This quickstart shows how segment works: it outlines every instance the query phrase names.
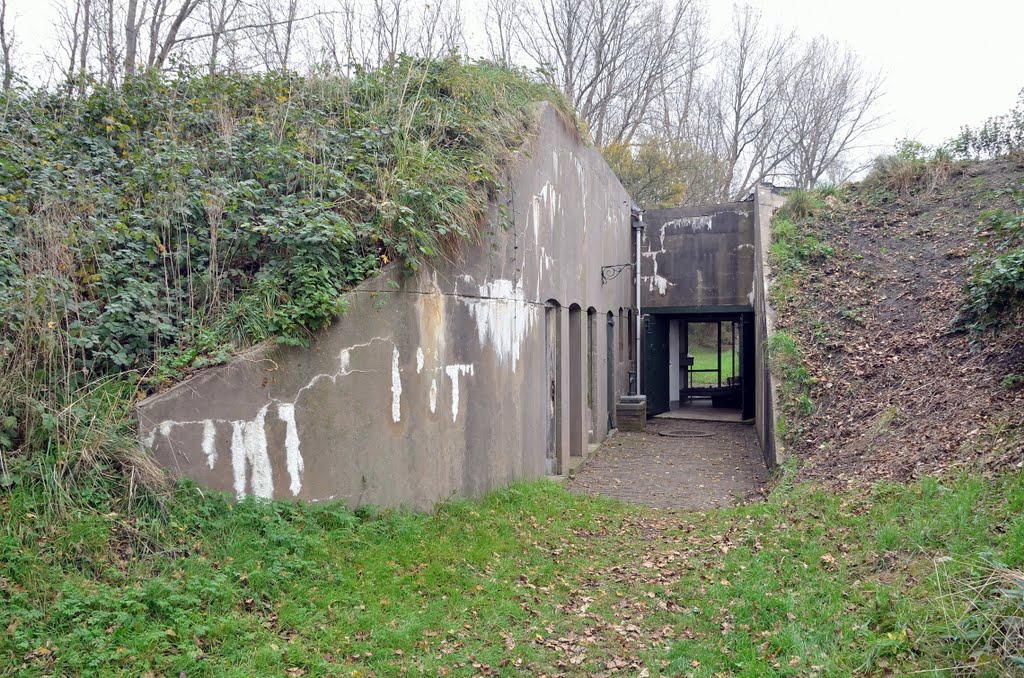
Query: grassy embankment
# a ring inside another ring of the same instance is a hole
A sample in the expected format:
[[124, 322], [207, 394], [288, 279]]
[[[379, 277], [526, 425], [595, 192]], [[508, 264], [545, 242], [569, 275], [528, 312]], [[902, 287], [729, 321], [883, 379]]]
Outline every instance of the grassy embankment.
[[21, 489], [4, 496], [0, 568], [0, 675], [105, 672], [205, 675], [452, 675], [622, 672], [633, 676], [645, 668], [653, 675], [898, 675], [965, 664], [974, 652], [982, 675], [1001, 675], [999, 621], [1010, 617], [1024, 584], [1000, 578], [996, 563], [1024, 566], [1024, 484], [1018, 476], [992, 482], [975, 478], [887, 487], [838, 495], [803, 485], [779, 487], [766, 503], [699, 514], [659, 512], [574, 496], [546, 481], [517, 485], [478, 502], [454, 500], [432, 514], [351, 512], [338, 505], [305, 506], [247, 501], [232, 505], [223, 497], [183, 485], [155, 529], [139, 511], [135, 515], [79, 513], [57, 526], [41, 518], [43, 497]]

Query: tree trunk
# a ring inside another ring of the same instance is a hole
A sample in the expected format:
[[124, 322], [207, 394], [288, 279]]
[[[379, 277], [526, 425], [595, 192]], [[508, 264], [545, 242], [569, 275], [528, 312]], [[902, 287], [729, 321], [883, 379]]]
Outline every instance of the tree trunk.
[[124, 66], [126, 75], [130, 75], [134, 74], [136, 65], [138, 41], [138, 27], [137, 22], [138, 0], [128, 0], [127, 9], [127, 14], [125, 26], [125, 53]]

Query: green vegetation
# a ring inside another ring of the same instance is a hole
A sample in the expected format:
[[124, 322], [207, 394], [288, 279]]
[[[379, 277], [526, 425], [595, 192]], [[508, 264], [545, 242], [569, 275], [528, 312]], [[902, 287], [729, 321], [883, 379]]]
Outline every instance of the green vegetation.
[[1001, 635], [999, 623], [1020, 615], [1020, 582], [996, 565], [1024, 566], [1024, 483], [1015, 476], [995, 483], [971, 478], [836, 494], [786, 482], [764, 503], [699, 514], [659, 512], [574, 496], [546, 481], [515, 485], [478, 502], [453, 500], [430, 514], [347, 510], [338, 504], [236, 503], [183, 484], [158, 520], [152, 511], [71, 514], [63, 525], [43, 519], [45, 495], [22, 487], [3, 497], [0, 561], [0, 675], [104, 673], [191, 675], [452, 675], [570, 673], [590, 674], [618, 666], [625, 674], [716, 676], [905, 674], [976, 663], [979, 675], [1003, 675], [1021, 647]]
[[834, 254], [832, 248], [823, 242], [815, 231], [813, 223], [814, 217], [826, 205], [826, 198], [839, 199], [835, 189], [827, 187], [824, 193], [818, 191], [794, 190], [772, 220], [772, 240], [769, 251], [773, 280], [769, 293], [771, 302], [779, 309], [794, 300], [797, 290], [798, 275], [809, 264], [829, 258]]
[[[1016, 206], [1011, 210], [989, 210], [982, 213], [977, 232], [985, 244], [975, 259], [975, 266], [965, 290], [967, 298], [958, 325], [976, 331], [998, 331], [1015, 324], [1024, 306], [1024, 182], [1019, 180], [999, 190], [992, 199], [1007, 195]], [[990, 118], [979, 128], [964, 127], [959, 136], [948, 145], [957, 156], [971, 159], [1009, 155], [1018, 156], [1024, 151], [1024, 90], [1022, 90], [1017, 104], [1009, 113]]]
[[[816, 230], [814, 220], [830, 201], [841, 200], [845, 194], [841, 190], [828, 186], [821, 190], [793, 190], [772, 221], [772, 238], [769, 253], [773, 276], [769, 292], [772, 304], [783, 311], [796, 302], [801, 277], [808, 267], [834, 256], [834, 249], [824, 241]], [[790, 441], [801, 434], [799, 419], [814, 414], [815, 406], [810, 394], [816, 380], [805, 363], [804, 350], [795, 336], [787, 332], [779, 331], [768, 337], [767, 350], [771, 368], [780, 386], [780, 410], [777, 414], [776, 432], [782, 439]], [[811, 336], [817, 342], [826, 344], [832, 341], [829, 328], [816, 324]], [[853, 322], [861, 322], [862, 309], [849, 309], [841, 312], [841, 317]]]
[[976, 231], [983, 244], [979, 253], [975, 258], [975, 265], [966, 287], [966, 299], [959, 323], [975, 331], [998, 331], [1008, 326], [1015, 326], [1018, 316], [1024, 308], [1024, 182], [1019, 180], [1006, 191], [1016, 204], [1016, 208], [1009, 210], [995, 209], [983, 211]]
[[962, 127], [960, 134], [950, 142], [949, 147], [957, 156], [966, 159], [976, 159], [997, 157], [1017, 153], [1024, 151], [1024, 89], [1018, 94], [1018, 103], [1009, 113], [991, 117], [979, 127], [974, 128], [967, 126]]
[[813, 414], [815, 406], [810, 394], [816, 380], [806, 364], [803, 350], [795, 337], [787, 332], [777, 331], [768, 337], [767, 348], [770, 366], [779, 383], [780, 397], [776, 425], [776, 433], [783, 439], [789, 441], [801, 434], [799, 419]]
[[825, 259], [833, 255], [833, 250], [816, 236], [807, 221], [795, 222], [783, 217], [772, 221], [772, 240], [770, 251], [772, 265], [781, 272], [791, 272], [799, 270], [809, 262]]
[[824, 204], [817, 191], [799, 188], [795, 188], [788, 194], [786, 202], [777, 214], [777, 218], [791, 222], [798, 222], [813, 216], [823, 208]]
[[830, 247], [821, 241], [813, 228], [813, 218], [824, 208], [827, 198], [835, 200], [842, 196], [832, 187], [826, 187], [824, 191], [796, 189], [791, 192], [783, 206], [778, 211], [772, 221], [772, 241], [770, 245], [770, 261], [775, 273], [789, 274], [802, 270], [805, 265], [831, 257], [834, 253]]
[[897, 143], [893, 153], [877, 157], [870, 172], [863, 182], [863, 187], [877, 200], [887, 199], [894, 195], [906, 195], [917, 189], [932, 191], [946, 183], [956, 168], [956, 164], [951, 151], [947, 147], [929, 148], [911, 139], [904, 139]]
[[132, 434], [131, 405], [139, 394], [202, 367], [227, 359], [234, 350], [267, 340], [300, 346], [346, 308], [342, 293], [392, 261], [410, 271], [476, 237], [508, 167], [534, 125], [537, 101], [553, 101], [564, 115], [571, 116], [562, 96], [519, 73], [489, 64], [403, 59], [349, 79], [281, 74], [160, 77], [154, 74], [126, 78], [123, 87], [95, 86], [82, 98], [51, 92], [5, 91], [0, 119], [0, 351], [0, 475], [5, 486], [18, 482], [55, 482], [55, 495], [85, 501], [68, 487], [77, 471], [97, 466], [125, 483], [158, 484], [159, 473], [142, 457]]
[[614, 141], [605, 145], [601, 150], [605, 159], [634, 201], [644, 208], [675, 207], [684, 204], [696, 204], [714, 202], [720, 199], [719, 179], [725, 172], [724, 162], [697, 149], [685, 141], [666, 139], [653, 136], [631, 142]]

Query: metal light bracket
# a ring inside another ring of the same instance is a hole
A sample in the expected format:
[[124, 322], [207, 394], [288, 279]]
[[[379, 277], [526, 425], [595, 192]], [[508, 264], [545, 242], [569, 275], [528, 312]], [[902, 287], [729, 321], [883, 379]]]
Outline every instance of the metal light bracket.
[[601, 267], [602, 284], [603, 284], [617, 277], [627, 268], [632, 268], [632, 263], [626, 263], [624, 264], [610, 265]]

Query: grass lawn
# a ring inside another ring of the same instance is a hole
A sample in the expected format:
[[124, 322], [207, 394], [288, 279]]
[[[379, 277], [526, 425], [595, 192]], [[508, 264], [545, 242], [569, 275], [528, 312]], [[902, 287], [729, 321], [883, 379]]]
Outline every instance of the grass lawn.
[[[718, 366], [718, 355], [714, 347], [691, 345], [689, 349], [690, 353], [694, 358], [694, 369], [708, 369], [715, 370]], [[726, 385], [726, 379], [734, 375], [732, 368], [732, 350], [722, 350], [722, 384]], [[705, 372], [693, 374], [693, 384], [698, 385], [718, 385], [718, 374]], [[736, 356], [736, 375], [739, 371], [739, 356]]]
[[[0, 675], [108, 673], [204, 676], [299, 675], [393, 676], [550, 675], [899, 675], [961, 664], [969, 659], [970, 641], [952, 638], [946, 617], [967, 609], [961, 600], [938, 595], [962, 588], [987, 552], [1017, 568], [1024, 563], [1024, 484], [1018, 476], [994, 482], [972, 479], [835, 495], [806, 486], [780, 487], [766, 503], [707, 513], [660, 512], [575, 496], [548, 480], [519, 484], [477, 501], [451, 501], [432, 514], [351, 512], [340, 505], [231, 502], [183, 485], [156, 529], [116, 514], [82, 513], [57, 526], [43, 520], [27, 489], [1, 495], [0, 580]], [[998, 664], [981, 664], [980, 675], [1005, 675]], [[136, 535], [147, 531], [163, 541], [148, 548]]]

